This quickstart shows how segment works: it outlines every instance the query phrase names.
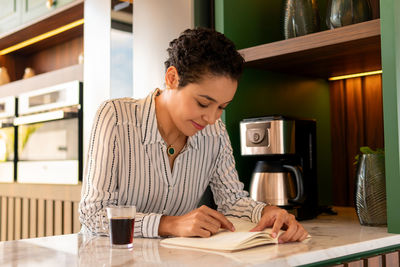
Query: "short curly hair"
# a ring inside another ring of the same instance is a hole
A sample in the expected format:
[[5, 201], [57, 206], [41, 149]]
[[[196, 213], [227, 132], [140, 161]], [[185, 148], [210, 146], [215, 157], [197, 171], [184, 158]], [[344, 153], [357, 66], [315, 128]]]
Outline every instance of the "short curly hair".
[[168, 58], [165, 62], [166, 71], [171, 66], [176, 67], [180, 78], [179, 83], [179, 87], [183, 87], [190, 83], [195, 83], [200, 81], [207, 74], [226, 76], [238, 81], [243, 70], [244, 59], [236, 49], [234, 43], [221, 33], [211, 29], [205, 28], [197, 28], [195, 29], [188, 29], [181, 33], [179, 37], [171, 41], [167, 50], [168, 54]]

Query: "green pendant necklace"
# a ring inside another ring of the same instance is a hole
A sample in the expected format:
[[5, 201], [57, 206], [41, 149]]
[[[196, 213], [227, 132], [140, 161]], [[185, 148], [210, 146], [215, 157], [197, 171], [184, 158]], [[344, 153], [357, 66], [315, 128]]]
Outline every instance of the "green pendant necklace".
[[167, 152], [168, 156], [173, 156], [175, 153], [175, 147], [174, 149], [173, 145], [169, 145], [167, 148]]
[[174, 144], [176, 144], [176, 143], [181, 136], [181, 134], [179, 134], [173, 142], [169, 145], [167, 145], [167, 155], [171, 157], [172, 156], [176, 153], [176, 148], [175, 150]]

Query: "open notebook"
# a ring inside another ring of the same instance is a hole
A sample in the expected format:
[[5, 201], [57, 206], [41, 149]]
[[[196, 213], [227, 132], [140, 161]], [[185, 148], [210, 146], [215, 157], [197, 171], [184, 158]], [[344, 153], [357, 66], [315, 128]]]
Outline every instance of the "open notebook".
[[285, 231], [280, 231], [277, 238], [272, 238], [270, 234], [273, 229], [269, 228], [261, 232], [249, 232], [249, 230], [255, 227], [255, 223], [232, 217], [227, 217], [233, 224], [236, 230], [235, 232], [231, 232], [222, 228], [217, 234], [207, 238], [195, 237], [179, 237], [167, 238], [161, 241], [162, 245], [186, 247], [202, 249], [215, 250], [227, 252], [231, 252], [267, 244], [274, 244], [278, 243], [278, 236]]

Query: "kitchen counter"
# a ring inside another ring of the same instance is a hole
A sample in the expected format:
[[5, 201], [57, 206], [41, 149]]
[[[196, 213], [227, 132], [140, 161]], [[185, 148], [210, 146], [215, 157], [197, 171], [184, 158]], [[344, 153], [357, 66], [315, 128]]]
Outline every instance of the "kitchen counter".
[[170, 248], [161, 246], [160, 239], [149, 239], [135, 238], [133, 250], [111, 249], [108, 237], [92, 237], [76, 234], [9, 241], [0, 243], [0, 266], [13, 266], [38, 265], [42, 267], [51, 266], [124, 266], [135, 264], [142, 266], [212, 266], [216, 265], [221, 266], [295, 266], [316, 263], [334, 263], [333, 259], [341, 258], [361, 253], [369, 252], [372, 256], [376, 250], [400, 248], [400, 235], [386, 233], [388, 228], [360, 226], [353, 208], [337, 208], [339, 215], [321, 215], [317, 219], [301, 222], [313, 237], [305, 242], [263, 246], [232, 253], [223, 253], [189, 249]]

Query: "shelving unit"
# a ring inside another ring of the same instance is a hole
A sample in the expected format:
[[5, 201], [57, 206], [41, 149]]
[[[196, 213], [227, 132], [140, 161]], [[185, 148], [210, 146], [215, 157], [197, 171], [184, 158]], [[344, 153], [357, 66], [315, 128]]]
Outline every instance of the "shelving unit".
[[[25, 67], [30, 67], [34, 69], [37, 74], [45, 73], [64, 68], [78, 64], [78, 59], [79, 55], [83, 50], [83, 24], [20, 49], [1, 56], [0, 57], [0, 65], [6, 67], [12, 82], [22, 79]], [[22, 25], [10, 31], [0, 35], [0, 50], [4, 49], [63, 26], [83, 18], [84, 4], [84, 0], [77, 0], [73, 2], [57, 9], [53, 12], [30, 22]]]
[[246, 66], [251, 67], [260, 68], [271, 71], [293, 74], [324, 78], [335, 76], [381, 69], [380, 19], [377, 19], [365, 22], [294, 38], [256, 46], [240, 50], [246, 61]]
[[[0, 50], [39, 35], [67, 24], [83, 18], [83, 0], [79, 0], [60, 8], [53, 12], [43, 17], [41, 17], [28, 23], [22, 25], [6, 33], [0, 34]], [[83, 24], [75, 28], [56, 36], [37, 43], [26, 48], [19, 50], [18, 53], [28, 54], [44, 47], [48, 47], [65, 41], [83, 35]]]

